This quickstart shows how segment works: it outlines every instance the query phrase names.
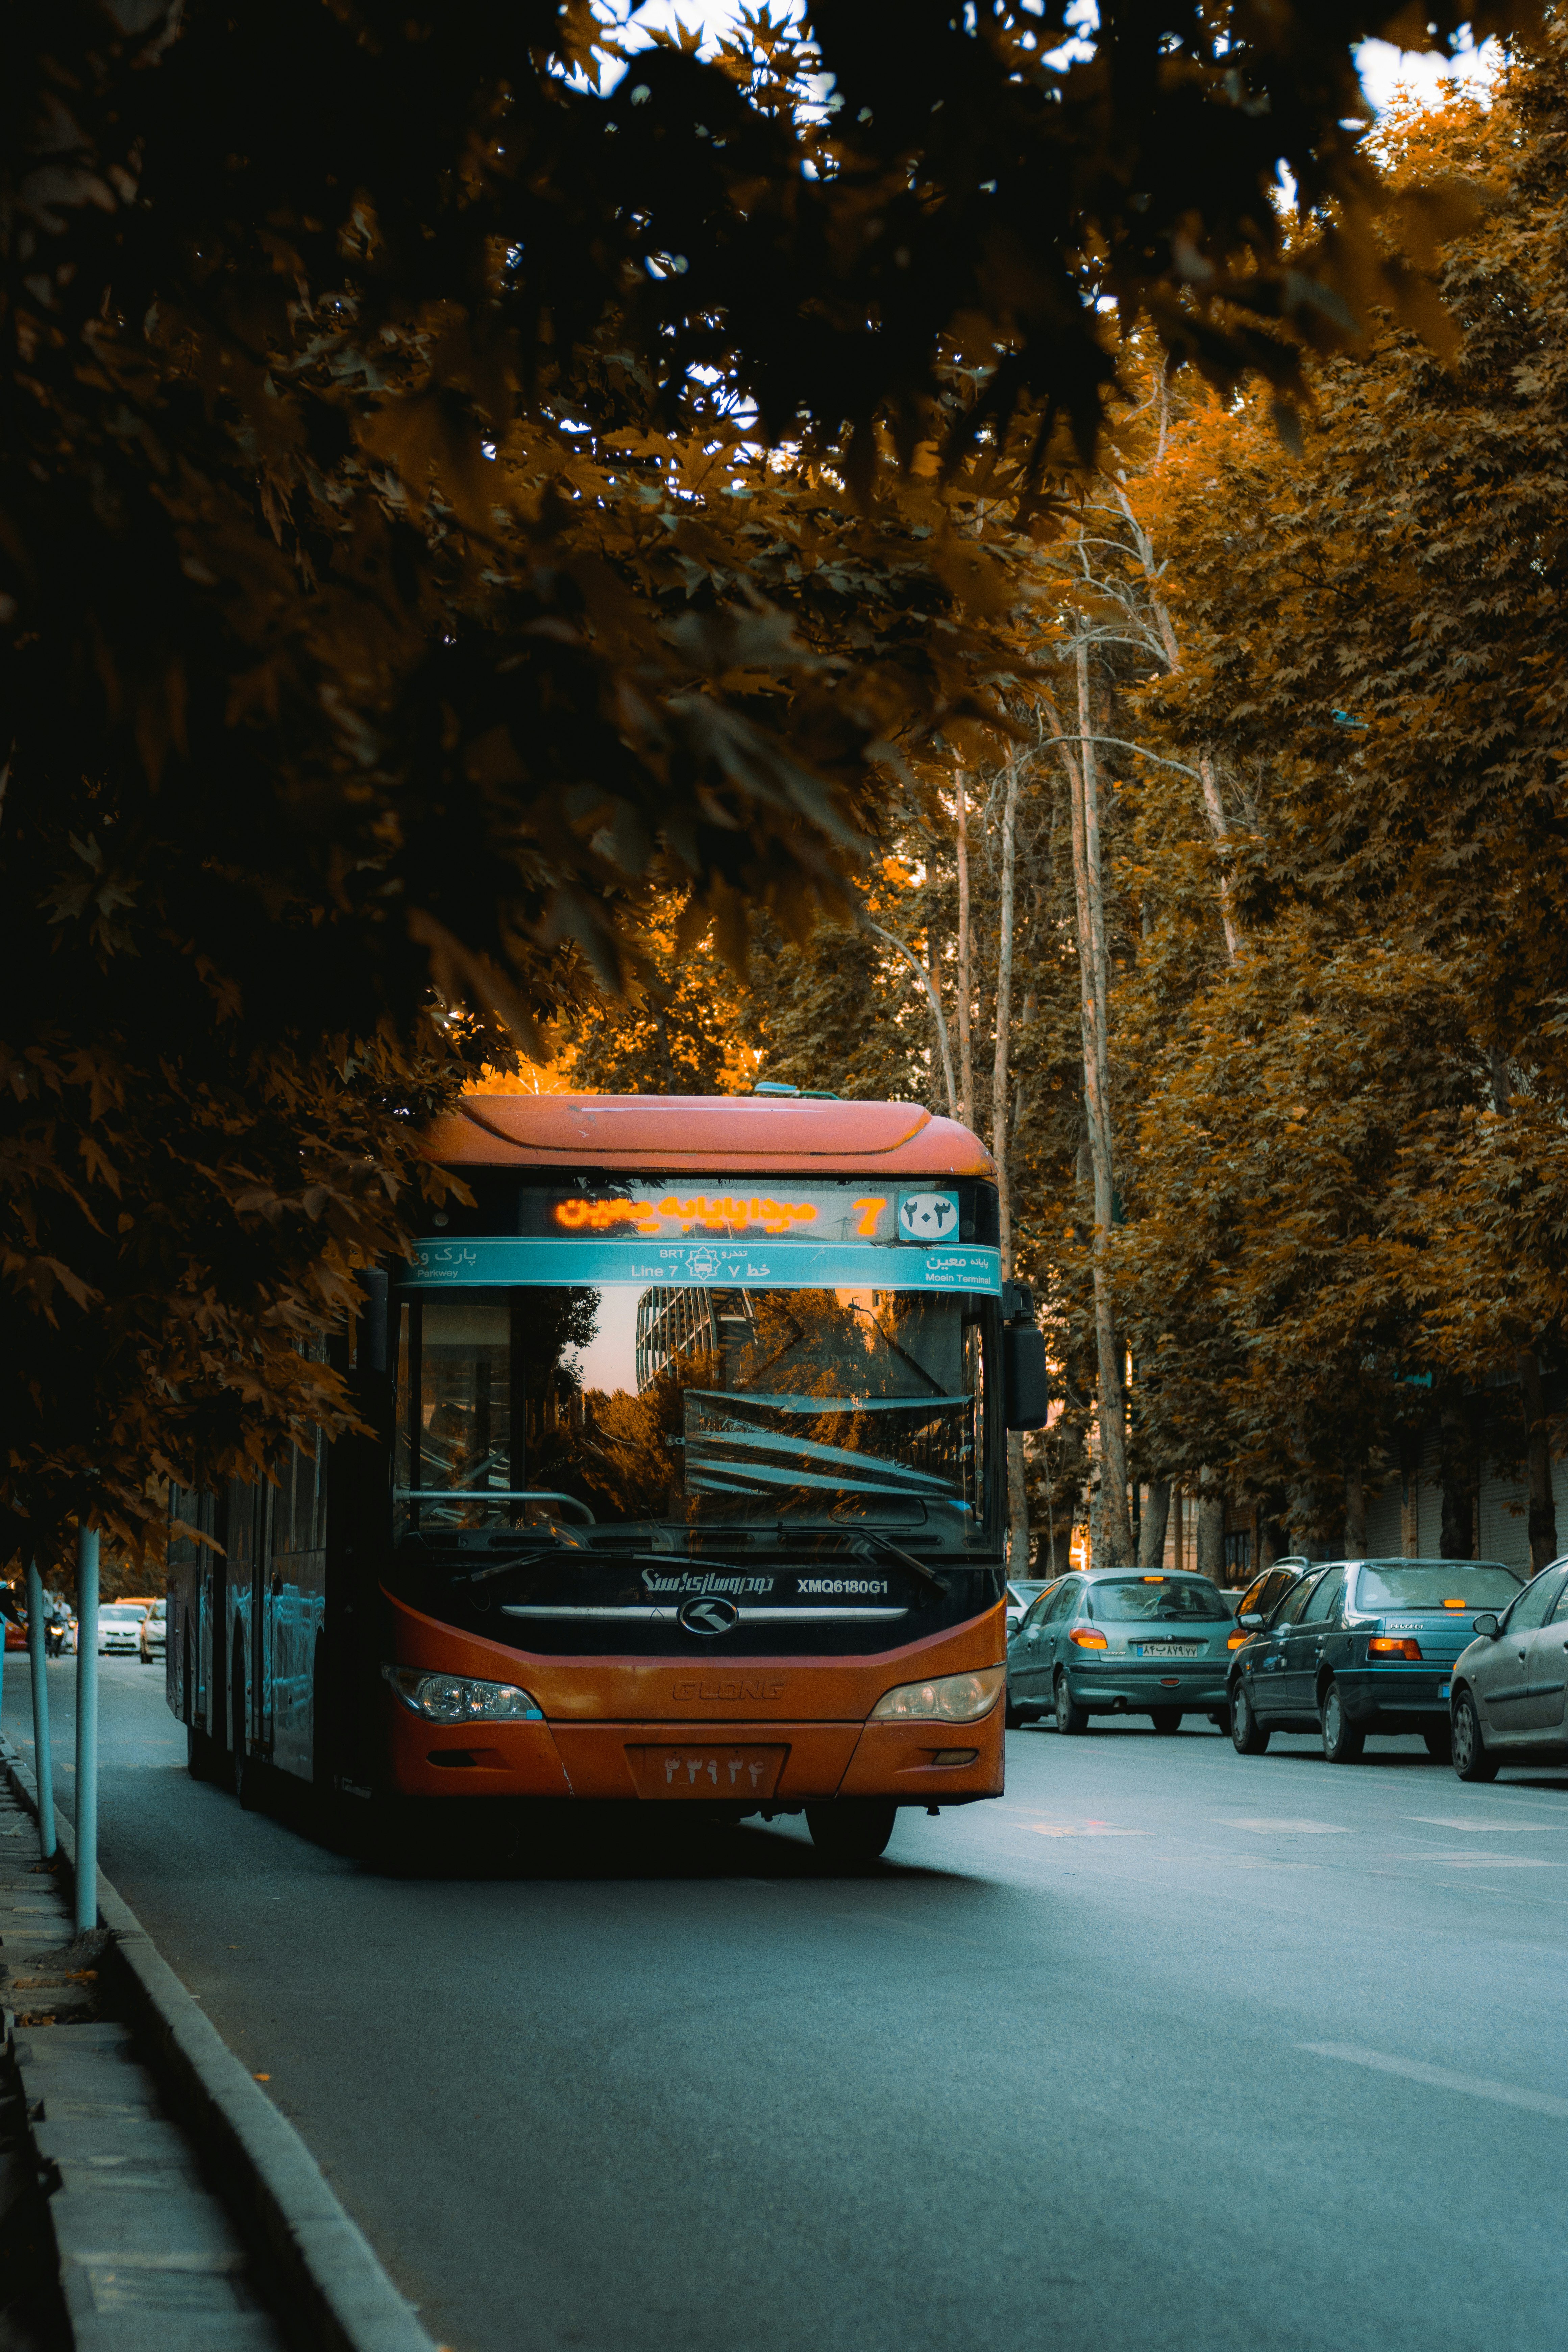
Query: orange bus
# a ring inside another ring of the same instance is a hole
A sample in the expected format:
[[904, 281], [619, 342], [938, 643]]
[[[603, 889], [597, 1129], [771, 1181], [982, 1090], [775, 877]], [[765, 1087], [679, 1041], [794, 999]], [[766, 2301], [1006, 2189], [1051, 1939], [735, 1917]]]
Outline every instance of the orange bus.
[[261, 1764], [353, 1796], [694, 1803], [731, 1817], [804, 1812], [815, 1843], [846, 1861], [879, 1854], [901, 1804], [935, 1811], [1003, 1790], [1005, 1431], [1045, 1423], [1045, 1352], [1026, 1288], [1001, 1280], [994, 1163], [970, 1130], [916, 1106], [773, 1093], [747, 1097], [466, 1097], [426, 1147], [472, 1197], [426, 1212], [413, 1260], [376, 1273], [345, 1360], [378, 1435], [294, 1455], [268, 1484], [175, 1501], [176, 1517], [213, 1539], [172, 1541], [167, 1647], [169, 1703], [188, 1727], [192, 1771], [240, 1784]]

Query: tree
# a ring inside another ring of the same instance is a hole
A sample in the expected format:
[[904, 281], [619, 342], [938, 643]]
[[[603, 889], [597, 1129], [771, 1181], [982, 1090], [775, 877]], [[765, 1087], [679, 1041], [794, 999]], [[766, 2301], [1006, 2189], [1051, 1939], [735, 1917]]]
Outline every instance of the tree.
[[[1180, 549], [1169, 596], [1191, 660], [1143, 695], [1146, 740], [1210, 772], [1231, 803], [1218, 829], [1193, 826], [1168, 773], [1143, 772], [1143, 868], [1158, 914], [1125, 1014], [1150, 1090], [1125, 1263], [1134, 1318], [1182, 1359], [1182, 1393], [1164, 1408], [1169, 1442], [1190, 1461], [1205, 1421], [1255, 1492], [1291, 1496], [1299, 1525], [1327, 1528], [1392, 1463], [1429, 1378], [1449, 1419], [1490, 1373], [1519, 1381], [1537, 1562], [1555, 1549], [1542, 1360], [1556, 1345], [1564, 1306], [1558, 1137], [1567, 1077], [1554, 1007], [1565, 982], [1561, 908], [1563, 597], [1557, 492], [1568, 420], [1562, 119], [1568, 57], [1560, 30], [1481, 107], [1459, 95], [1393, 123], [1384, 140], [1394, 175], [1447, 165], [1491, 178], [1496, 200], [1480, 225], [1443, 245], [1436, 279], [1462, 337], [1447, 368], [1390, 320], [1364, 367], [1318, 362], [1300, 457], [1281, 454], [1255, 403], [1191, 418], [1159, 491], [1164, 544]], [[1210, 924], [1215, 868], [1230, 883], [1246, 951], [1233, 971], [1193, 952], [1194, 925]], [[1473, 1478], [1469, 1440], [1451, 1451], [1456, 1493]]]
[[[9, 1475], [16, 1533], [100, 1507], [129, 1541], [146, 1520], [139, 1465], [167, 1459], [184, 1480], [224, 1475], [336, 1403], [271, 1342], [352, 1299], [353, 1265], [395, 1241], [409, 1116], [455, 1078], [426, 991], [527, 1037], [589, 987], [647, 978], [638, 927], [662, 893], [692, 904], [735, 959], [757, 908], [794, 936], [853, 898], [849, 877], [885, 829], [889, 781], [947, 734], [986, 723], [1008, 676], [994, 621], [1019, 601], [1031, 530], [1049, 530], [1058, 475], [1091, 449], [1116, 381], [1105, 303], [1222, 386], [1257, 370], [1289, 402], [1307, 351], [1352, 332], [1345, 299], [1419, 307], [1422, 285], [1373, 226], [1426, 217], [1425, 198], [1387, 209], [1360, 138], [1350, 41], [1383, 23], [1105, 9], [1097, 54], [1062, 60], [1063, 17], [1009, 5], [971, 18], [819, 4], [812, 45], [760, 16], [711, 63], [668, 41], [604, 89], [610, 42], [583, 0], [460, 1], [432, 21], [376, 1], [286, 0], [264, 12], [63, 3], [13, 8], [0, 35], [0, 726], [7, 781], [8, 1339], [29, 1370]], [[184, 1292], [215, 1301], [215, 1342], [142, 1380], [140, 1417], [122, 1419], [135, 1347], [98, 1363], [119, 1318], [144, 1338]], [[108, 1220], [142, 1215], [145, 1167], [184, 1170], [163, 1213], [203, 1248], [153, 1262], [100, 1246]], [[358, 1223], [313, 1255], [251, 1249], [268, 1232], [351, 1166]], [[258, 1156], [238, 1118], [174, 1149], [201, 1090], [301, 1122]], [[1282, 158], [1317, 227], [1292, 244], [1268, 194]], [[91, 1455], [59, 1454], [92, 1363]]]

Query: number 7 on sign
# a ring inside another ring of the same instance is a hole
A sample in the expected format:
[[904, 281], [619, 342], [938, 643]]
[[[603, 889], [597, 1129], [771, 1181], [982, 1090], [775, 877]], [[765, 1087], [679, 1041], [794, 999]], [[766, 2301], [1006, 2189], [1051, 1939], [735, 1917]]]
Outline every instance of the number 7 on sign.
[[864, 1237], [875, 1237], [884, 1211], [888, 1204], [887, 1196], [858, 1198], [853, 1203], [855, 1210], [861, 1213], [857, 1229], [858, 1234]]

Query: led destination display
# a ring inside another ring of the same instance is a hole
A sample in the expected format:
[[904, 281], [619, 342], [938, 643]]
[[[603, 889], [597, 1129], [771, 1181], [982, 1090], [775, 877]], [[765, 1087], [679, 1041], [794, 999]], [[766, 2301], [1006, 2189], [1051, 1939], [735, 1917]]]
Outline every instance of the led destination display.
[[521, 1197], [518, 1230], [522, 1236], [576, 1240], [847, 1243], [942, 1246], [960, 1241], [963, 1223], [958, 1191], [948, 1186], [873, 1188], [845, 1183], [736, 1187], [733, 1179], [672, 1187], [656, 1181], [611, 1195], [594, 1188], [530, 1188]]

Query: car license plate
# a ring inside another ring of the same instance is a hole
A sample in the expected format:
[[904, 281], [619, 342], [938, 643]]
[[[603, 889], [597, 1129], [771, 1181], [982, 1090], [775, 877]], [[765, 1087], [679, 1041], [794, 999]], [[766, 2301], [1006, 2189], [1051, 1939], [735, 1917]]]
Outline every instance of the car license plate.
[[1201, 1657], [1204, 1654], [1204, 1645], [1200, 1643], [1137, 1644], [1136, 1654], [1141, 1657], [1158, 1660]]
[[1438, 1687], [1438, 1696], [1446, 1699], [1450, 1696], [1451, 1685], [1449, 1681], [1443, 1681]]
[[740, 1746], [688, 1744], [627, 1747], [626, 1752], [638, 1798], [664, 1800], [764, 1799], [773, 1795], [788, 1750], [786, 1746]]

